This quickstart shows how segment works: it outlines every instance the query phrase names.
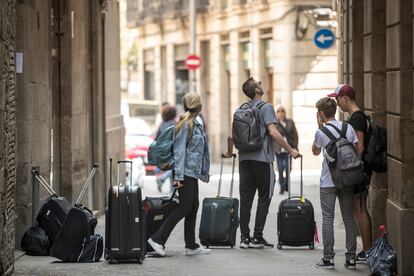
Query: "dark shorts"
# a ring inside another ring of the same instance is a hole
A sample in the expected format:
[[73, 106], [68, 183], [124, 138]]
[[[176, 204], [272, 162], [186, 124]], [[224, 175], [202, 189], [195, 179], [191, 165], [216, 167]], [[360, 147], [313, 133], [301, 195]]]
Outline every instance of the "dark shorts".
[[355, 186], [354, 191], [354, 197], [356, 198], [367, 199], [368, 195], [369, 187], [371, 179], [371, 175], [364, 173], [365, 178], [364, 181], [359, 184]]

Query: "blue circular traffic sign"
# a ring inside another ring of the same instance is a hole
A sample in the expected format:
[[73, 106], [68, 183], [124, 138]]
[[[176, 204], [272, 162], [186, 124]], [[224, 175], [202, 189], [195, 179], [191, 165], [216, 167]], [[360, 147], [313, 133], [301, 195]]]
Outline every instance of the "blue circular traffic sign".
[[314, 40], [315, 45], [319, 48], [324, 49], [328, 48], [332, 46], [335, 40], [335, 36], [333, 32], [329, 29], [320, 29], [315, 33]]

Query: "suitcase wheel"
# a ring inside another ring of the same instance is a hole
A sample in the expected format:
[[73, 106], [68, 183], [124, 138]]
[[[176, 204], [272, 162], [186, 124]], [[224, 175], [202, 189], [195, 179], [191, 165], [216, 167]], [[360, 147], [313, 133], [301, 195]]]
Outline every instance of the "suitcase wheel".
[[232, 244], [231, 248], [233, 249], [234, 247]]
[[118, 262], [118, 261], [114, 259], [110, 259], [109, 262], [109, 264], [117, 264]]
[[206, 245], [206, 248], [209, 249], [209, 245]]
[[312, 244], [309, 244], [309, 249], [313, 250], [314, 248], [314, 243], [310, 243]]
[[277, 246], [277, 247], [280, 251], [282, 248], [282, 244], [278, 243]]
[[140, 258], [137, 260], [138, 264], [142, 265], [143, 264], [143, 260], [144, 259]]

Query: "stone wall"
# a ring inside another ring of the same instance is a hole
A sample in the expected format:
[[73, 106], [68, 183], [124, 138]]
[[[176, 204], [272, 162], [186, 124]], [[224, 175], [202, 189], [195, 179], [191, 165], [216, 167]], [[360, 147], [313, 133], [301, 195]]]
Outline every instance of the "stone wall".
[[343, 81], [351, 83], [356, 89], [359, 96], [356, 101], [379, 123], [387, 126], [388, 152], [388, 174], [374, 174], [371, 184], [369, 199], [370, 210], [372, 214], [374, 237], [378, 235], [377, 227], [381, 224], [386, 224], [388, 228], [390, 244], [396, 249], [398, 262], [399, 275], [414, 275], [414, 265], [411, 252], [414, 245], [414, 238], [412, 231], [414, 224], [414, 175], [412, 169], [414, 165], [414, 134], [413, 55], [413, 19], [414, 9], [412, 0], [370, 0], [358, 1], [342, 0], [339, 6], [341, 29], [343, 40], [341, 47], [342, 64], [341, 68]]
[[0, 154], [0, 254], [0, 275], [8, 275], [12, 273], [14, 268], [15, 210], [16, 167], [16, 104], [15, 37], [15, 1], [1, 1], [0, 6], [0, 110], [0, 143], [1, 147]]
[[387, 219], [391, 242], [397, 253], [399, 275], [414, 275], [414, 267], [412, 249], [414, 245], [414, 170], [414, 108], [413, 77], [413, 4], [412, 0], [388, 0], [386, 8], [386, 65], [387, 69], [386, 82], [386, 105], [388, 136], [388, 186]]

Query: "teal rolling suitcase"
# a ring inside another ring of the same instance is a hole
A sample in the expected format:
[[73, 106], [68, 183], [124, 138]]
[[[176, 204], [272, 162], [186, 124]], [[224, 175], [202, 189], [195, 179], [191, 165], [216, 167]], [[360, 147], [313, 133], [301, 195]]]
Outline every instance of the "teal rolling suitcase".
[[201, 244], [207, 247], [212, 246], [227, 246], [234, 247], [236, 240], [236, 233], [239, 223], [238, 208], [239, 210], [239, 200], [232, 197], [235, 161], [236, 155], [233, 155], [233, 162], [230, 195], [229, 197], [221, 197], [220, 194], [223, 166], [223, 155], [221, 159], [221, 163], [220, 178], [218, 188], [218, 193], [217, 197], [209, 198], [205, 198], [203, 202], [201, 220], [199, 231], [199, 236]]

